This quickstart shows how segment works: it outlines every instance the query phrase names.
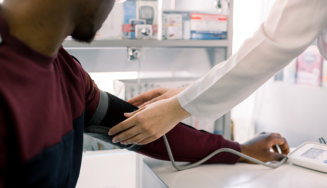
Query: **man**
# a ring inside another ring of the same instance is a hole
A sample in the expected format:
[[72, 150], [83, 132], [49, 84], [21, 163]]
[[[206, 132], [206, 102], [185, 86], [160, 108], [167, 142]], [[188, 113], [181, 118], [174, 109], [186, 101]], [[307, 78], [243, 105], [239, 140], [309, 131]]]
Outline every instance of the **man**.
[[[61, 46], [65, 38], [70, 35], [76, 40], [90, 42], [112, 8], [115, 0], [5, 0], [1, 7], [0, 14], [0, 136], [0, 187], [75, 187], [79, 173], [82, 154], [83, 130], [90, 132], [99, 132], [104, 129], [106, 134], [109, 128], [124, 118], [122, 113], [129, 109], [137, 108], [111, 95], [99, 90], [77, 61], [68, 54]], [[176, 160], [193, 162], [203, 157], [214, 150], [224, 147], [231, 148], [265, 161], [281, 159], [283, 155], [278, 153], [274, 145], [280, 145], [284, 155], [288, 153], [287, 141], [278, 134], [263, 134], [253, 140], [242, 145], [224, 139], [220, 136], [196, 130], [179, 123], [167, 136], [175, 156]], [[160, 139], [147, 145], [133, 148], [139, 152], [160, 159], [168, 159], [162, 140]], [[244, 160], [231, 154], [221, 153], [207, 162], [218, 162], [233, 163]], [[272, 147], [276, 152], [269, 152]]]

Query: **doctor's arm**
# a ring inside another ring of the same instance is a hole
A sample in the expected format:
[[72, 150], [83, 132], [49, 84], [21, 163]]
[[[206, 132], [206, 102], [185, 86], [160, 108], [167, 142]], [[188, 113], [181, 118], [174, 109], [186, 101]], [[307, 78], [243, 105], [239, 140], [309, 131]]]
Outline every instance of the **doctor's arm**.
[[[306, 0], [276, 0], [274, 5], [267, 19], [259, 28], [252, 37], [247, 40], [238, 51], [226, 61], [216, 65], [205, 75], [176, 96], [150, 104], [137, 112], [126, 114], [127, 120], [119, 124], [110, 130], [109, 134], [115, 134], [120, 133], [114, 140], [118, 142], [145, 144], [157, 139], [168, 131], [173, 128], [175, 124], [191, 114], [201, 119], [212, 121], [219, 118], [243, 100], [308, 47], [326, 26], [327, 14], [327, 0], [311, 0], [310, 2]], [[148, 123], [149, 118], [150, 120], [157, 123]]]

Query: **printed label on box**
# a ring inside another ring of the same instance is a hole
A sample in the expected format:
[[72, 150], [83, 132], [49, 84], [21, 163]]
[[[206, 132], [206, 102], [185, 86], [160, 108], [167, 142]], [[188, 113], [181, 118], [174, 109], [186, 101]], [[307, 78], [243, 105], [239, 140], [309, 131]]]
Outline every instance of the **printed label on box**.
[[212, 32], [222, 32], [227, 31], [227, 15], [208, 14], [198, 13], [192, 13], [191, 16], [191, 30], [199, 31]]
[[171, 11], [163, 11], [163, 38], [166, 39], [180, 39], [189, 40], [190, 38], [190, 12], [186, 11], [178, 11], [175, 10]]
[[190, 25], [191, 33], [191, 38], [197, 40], [203, 40], [226, 39], [227, 37], [227, 15], [213, 14], [196, 13], [192, 13], [191, 16], [191, 27]]
[[182, 15], [178, 14], [164, 14], [163, 17], [164, 21], [163, 30], [163, 35], [165, 39], [183, 39], [183, 19]]

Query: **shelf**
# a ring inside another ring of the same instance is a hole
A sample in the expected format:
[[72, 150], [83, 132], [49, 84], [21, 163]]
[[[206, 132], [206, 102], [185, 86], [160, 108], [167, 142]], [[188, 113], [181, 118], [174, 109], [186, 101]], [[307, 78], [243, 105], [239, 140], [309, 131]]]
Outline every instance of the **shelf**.
[[227, 40], [96, 40], [89, 44], [88, 43], [84, 43], [78, 42], [71, 40], [65, 40], [63, 44], [65, 48], [100, 48], [127, 47], [174, 47], [179, 48], [177, 47], [186, 48], [195, 48], [216, 47], [223, 47], [228, 48], [229, 44]]

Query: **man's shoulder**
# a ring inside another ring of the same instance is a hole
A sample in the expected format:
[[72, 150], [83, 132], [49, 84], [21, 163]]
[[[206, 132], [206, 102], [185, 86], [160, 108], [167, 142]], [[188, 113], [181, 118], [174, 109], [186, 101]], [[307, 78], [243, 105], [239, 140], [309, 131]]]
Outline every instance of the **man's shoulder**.
[[74, 56], [73, 56], [62, 47], [61, 47], [58, 52], [57, 59], [59, 63], [63, 66], [65, 66], [75, 72], [76, 70], [76, 73], [79, 73], [84, 70], [79, 60]]

